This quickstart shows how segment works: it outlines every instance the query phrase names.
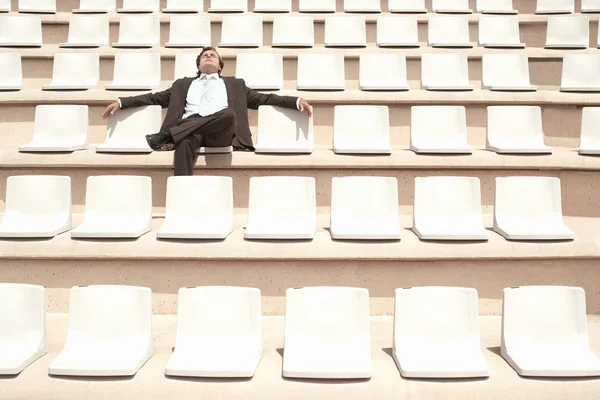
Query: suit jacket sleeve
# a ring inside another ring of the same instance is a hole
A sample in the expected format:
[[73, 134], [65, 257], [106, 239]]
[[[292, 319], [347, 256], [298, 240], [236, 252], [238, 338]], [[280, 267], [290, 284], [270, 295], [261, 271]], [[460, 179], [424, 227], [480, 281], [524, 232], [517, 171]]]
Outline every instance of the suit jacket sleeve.
[[280, 107], [296, 109], [296, 103], [298, 98], [290, 96], [282, 96], [271, 93], [260, 93], [254, 90], [247, 87], [244, 81], [244, 86], [246, 94], [247, 102], [247, 107], [250, 109], [258, 109], [259, 106], [264, 105], [278, 106]]
[[127, 97], [120, 97], [122, 109], [134, 107], [138, 107], [152, 105], [159, 105], [163, 108], [167, 108], [170, 102], [171, 94], [171, 88], [170, 88], [163, 91], [135, 96]]

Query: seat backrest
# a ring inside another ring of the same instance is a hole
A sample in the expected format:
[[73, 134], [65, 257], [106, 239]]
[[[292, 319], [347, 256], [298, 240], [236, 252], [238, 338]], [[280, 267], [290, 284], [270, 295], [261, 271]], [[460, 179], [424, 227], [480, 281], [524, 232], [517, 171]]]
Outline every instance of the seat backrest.
[[255, 89], [260, 89], [264, 88], [271, 89], [273, 85], [278, 86], [279, 89], [283, 87], [283, 55], [274, 53], [239, 53], [236, 58], [236, 70], [235, 77], [244, 79], [247, 87]]
[[364, 218], [389, 216], [390, 219], [398, 218], [398, 183], [396, 177], [362, 176], [353, 176], [351, 177], [336, 177], [332, 178], [331, 194], [331, 216], [337, 215], [345, 217], [351, 217]]
[[7, 178], [6, 189], [5, 218], [21, 218], [23, 217], [34, 218], [39, 220], [46, 219], [70, 221], [71, 215], [71, 178], [67, 176], [37, 175], [15, 175]]
[[103, 10], [115, 12], [116, 10], [116, 0], [80, 0], [80, 5], [79, 10]]
[[[22, 72], [22, 68], [21, 53], [0, 53], [0, 64], [2, 72], [0, 75], [0, 86], [3, 86], [4, 84], [8, 84], [16, 86], [21, 86], [23, 81]], [[3, 22], [0, 16], [0, 24]]]
[[467, 136], [466, 111], [464, 106], [413, 106], [411, 109], [411, 142], [415, 142], [421, 140], [441, 141], [446, 142], [453, 139], [464, 141]]
[[[211, 37], [210, 16], [204, 15], [171, 15], [170, 29], [169, 42], [178, 43], [190, 43], [188, 42], [200, 43], [207, 46], [211, 44]], [[176, 57], [181, 55], [185, 56], [192, 55], [185, 53], [177, 53]], [[198, 55], [194, 54], [194, 58]]]
[[577, 44], [589, 46], [589, 17], [585, 16], [549, 16], [547, 24], [546, 45], [554, 44], [559, 45]]
[[528, 55], [524, 54], [488, 54], [482, 55], [482, 81], [484, 86], [504, 85], [508, 86], [513, 85], [518, 85], [529, 86], [530, 84]]
[[348, 42], [366, 43], [366, 21], [364, 16], [336, 16], [332, 17], [326, 17], [325, 19], [324, 38], [325, 44], [347, 43]]
[[421, 60], [421, 64], [422, 71], [421, 80], [423, 85], [438, 84], [446, 84], [450, 85], [461, 84], [468, 84], [469, 75], [468, 74], [468, 64], [466, 54], [454, 53], [443, 54], [441, 53], [433, 53], [431, 54], [423, 54]]
[[344, 0], [344, 10], [351, 12], [381, 12], [381, 0]]
[[478, 27], [479, 37], [479, 43], [484, 44], [505, 44], [520, 43], [519, 18], [518, 16], [504, 16], [500, 17], [496, 16], [482, 16], [479, 17]]
[[273, 37], [272, 39], [273, 45], [279, 45], [294, 44], [298, 42], [309, 42], [314, 44], [314, 18], [309, 16], [275, 16], [273, 20]]
[[469, 43], [469, 16], [458, 16], [432, 15], [428, 21], [428, 40], [430, 44], [443, 43]]
[[488, 106], [487, 109], [486, 135], [488, 144], [498, 140], [513, 140], [520, 141], [534, 138], [543, 142], [543, 137], [541, 107], [537, 106]]
[[296, 110], [286, 108], [270, 106], [260, 106], [258, 110], [258, 129], [257, 136], [259, 141], [266, 139], [274, 139], [278, 142], [299, 143], [297, 142], [308, 143], [313, 143], [313, 118], [308, 116], [306, 113], [301, 113]]
[[0, 283], [0, 327], [0, 342], [7, 339], [39, 337], [40, 345], [45, 341], [46, 309], [46, 295], [44, 286], [13, 283]]
[[364, 105], [339, 105], [334, 107], [334, 142], [337, 138], [350, 137], [359, 140], [367, 141], [371, 138], [390, 137], [389, 128], [389, 108], [386, 106]]
[[429, 177], [419, 177], [415, 178], [414, 203], [414, 209], [413, 214], [415, 223], [421, 218], [436, 217], [448, 217], [452, 218], [481, 216], [481, 195], [480, 182], [479, 178], [473, 177], [447, 176], [433, 176]]
[[248, 0], [211, 0], [210, 7], [212, 9], [221, 10], [225, 11], [226, 10], [240, 11], [247, 12], [248, 10]]
[[249, 188], [249, 206], [248, 210], [249, 216], [265, 217], [295, 216], [302, 215], [307, 213], [316, 214], [316, 196], [315, 179], [311, 177], [277, 176], [267, 176], [265, 177], [251, 177]]
[[[332, 84], [336, 84], [340, 82], [345, 82], [344, 54], [328, 54], [302, 53], [298, 55], [298, 68], [297, 83], [299, 87], [308, 86], [315, 84], [321, 84], [325, 85]], [[317, 64], [320, 68], [314, 68]]]
[[120, 15], [119, 34], [119, 42], [128, 43], [145, 43], [160, 44], [160, 17], [157, 15]]
[[117, 141], [121, 139], [127, 139], [143, 137], [150, 132], [158, 132], [162, 123], [162, 110], [160, 106], [145, 106], [122, 110], [115, 114], [109, 115], [107, 125], [107, 132], [106, 141]]
[[160, 12], [160, 0], [123, 0], [123, 10], [148, 10], [154, 12]]
[[145, 218], [151, 218], [152, 212], [152, 182], [150, 177], [144, 176], [118, 175], [106, 175], [102, 176], [91, 176], [87, 178], [86, 197], [84, 217], [96, 220], [108, 217], [119, 217], [120, 219]]
[[0, 11], [3, 12], [11, 12], [11, 0], [0, 0]]
[[233, 202], [233, 181], [231, 177], [219, 176], [172, 176], [167, 179], [166, 204], [166, 208], [165, 213], [166, 219], [173, 218], [209, 217], [222, 216], [229, 216], [233, 218], [234, 209]]
[[488, 12], [497, 11], [501, 11], [513, 10], [513, 0], [476, 0], [476, 8], [477, 12], [488, 11]]
[[68, 42], [75, 43], [86, 43], [103, 44], [108, 45], [109, 41], [109, 19], [108, 15], [84, 15], [74, 14], [70, 16], [69, 21]]
[[257, 42], [262, 44], [263, 38], [263, 25], [261, 16], [223, 16], [222, 21], [221, 42], [232, 44], [251, 42]]
[[126, 84], [145, 83], [149, 82], [155, 85], [160, 84], [161, 72], [161, 56], [157, 53], [122, 53], [118, 52], [115, 55], [113, 83], [118, 84]]
[[577, 86], [600, 85], [600, 54], [565, 54], [563, 57], [563, 64], [561, 82], [561, 86]]
[[495, 217], [499, 219], [505, 216], [526, 220], [534, 218], [554, 218], [562, 220], [562, 213], [561, 190], [560, 179], [556, 177], [522, 176], [514, 176], [512, 177], [497, 177], [495, 180], [495, 192], [494, 213]]
[[[377, 41], [378, 45], [385, 45], [389, 43], [418, 43], [418, 21], [416, 17], [410, 16], [396, 16], [386, 15], [377, 17]], [[402, 54], [396, 54], [402, 56]]]
[[315, 11], [326, 12], [336, 12], [336, 0], [299, 0], [299, 12], [311, 12]]
[[57, 140], [72, 137], [79, 137], [83, 136], [87, 139], [89, 120], [89, 108], [85, 105], [39, 105], [35, 107], [34, 126], [34, 137], [43, 137], [49, 139], [55, 139]]
[[204, 12], [204, 0], [167, 0], [167, 9], [175, 10], [179, 9], [190, 10], [188, 9], [196, 10], [199, 12]]
[[600, 140], [600, 107], [582, 107], [582, 117], [580, 139], [582, 143], [583, 143], [589, 140], [593, 141]]
[[432, 9], [435, 13], [439, 10], [465, 10], [469, 9], [469, 0], [432, 0]]
[[574, 10], [574, 0], [537, 0], [536, 12], [559, 11], [568, 11], [572, 13]]
[[273, 10], [291, 12], [292, 6], [292, 0], [255, 0], [254, 9], [256, 11], [269, 10]]
[[34, 43], [32, 44], [42, 43], [42, 27], [41, 16], [37, 15], [0, 15], [0, 44], [27, 43]]
[[54, 0], [18, 0], [18, 6], [19, 12], [25, 12], [34, 11], [38, 12], [42, 11], [44, 12], [55, 13], [57, 9], [56, 5], [58, 1]]
[[196, 59], [198, 55], [194, 53], [177, 53], [175, 56], [174, 79], [175, 80], [186, 77], [196, 77], [197, 75], [198, 68], [196, 65]]
[[359, 57], [359, 81], [360, 85], [378, 82], [384, 85], [387, 84], [402, 84], [407, 85], [406, 56], [402, 54], [361, 54]]
[[81, 84], [95, 86], [99, 83], [100, 71], [100, 57], [99, 53], [56, 53], [54, 57], [52, 83], [58, 85]]
[[426, 10], [425, 4], [425, 0], [388, 0], [388, 5], [390, 12], [394, 12], [400, 10], [404, 11], [407, 10]]

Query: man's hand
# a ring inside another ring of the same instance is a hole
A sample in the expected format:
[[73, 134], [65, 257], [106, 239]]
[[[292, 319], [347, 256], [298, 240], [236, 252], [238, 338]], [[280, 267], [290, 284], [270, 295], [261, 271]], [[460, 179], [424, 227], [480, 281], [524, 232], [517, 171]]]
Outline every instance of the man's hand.
[[308, 102], [301, 98], [300, 99], [299, 106], [299, 110], [302, 112], [306, 110], [308, 113], [309, 117], [312, 117], [313, 113], [312, 107]]
[[107, 106], [102, 115], [102, 118], [105, 119], [110, 115], [108, 114], [112, 115], [119, 110], [120, 110], [120, 107], [119, 102], [115, 101], [116, 102], [113, 102]]

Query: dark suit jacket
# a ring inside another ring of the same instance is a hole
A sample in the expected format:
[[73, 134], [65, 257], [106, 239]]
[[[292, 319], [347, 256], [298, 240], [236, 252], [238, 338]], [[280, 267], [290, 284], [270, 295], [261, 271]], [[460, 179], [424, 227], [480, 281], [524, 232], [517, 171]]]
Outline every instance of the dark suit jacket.
[[[248, 108], [255, 109], [262, 105], [269, 105], [296, 109], [296, 97], [260, 93], [245, 86], [244, 80], [233, 77], [222, 77], [225, 84], [228, 98], [229, 107], [233, 109], [237, 117], [237, 126], [234, 134], [244, 146], [253, 149], [251, 134], [248, 119]], [[166, 116], [160, 131], [165, 131], [176, 125], [177, 121], [182, 118], [186, 104], [187, 93], [192, 82], [195, 78], [183, 78], [175, 81], [169, 89], [160, 92], [120, 98], [123, 109], [133, 107], [137, 107], [149, 105], [159, 105], [163, 108], [168, 108]]]

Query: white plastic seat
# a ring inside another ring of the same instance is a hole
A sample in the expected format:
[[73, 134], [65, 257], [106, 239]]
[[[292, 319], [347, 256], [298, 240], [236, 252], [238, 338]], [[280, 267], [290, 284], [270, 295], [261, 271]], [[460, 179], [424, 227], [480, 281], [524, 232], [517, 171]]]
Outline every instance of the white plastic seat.
[[42, 46], [42, 27], [41, 16], [37, 15], [0, 15], [0, 46], [8, 47], [12, 46], [17, 47], [38, 47]]
[[244, 79], [247, 87], [257, 90], [278, 90], [283, 88], [283, 55], [272, 53], [242, 53], [237, 55], [236, 62], [236, 70], [235, 77]]
[[296, 110], [286, 108], [270, 106], [260, 106], [258, 110], [258, 124], [257, 141], [255, 147], [255, 153], [304, 153], [308, 154], [312, 153], [314, 147], [313, 126], [313, 118]]
[[146, 135], [159, 132], [162, 122], [162, 110], [160, 106], [145, 106], [121, 110], [113, 115], [109, 115], [107, 125], [107, 133], [105, 142], [96, 146], [96, 152], [137, 153], [148, 153], [152, 152], [145, 138]]
[[133, 376], [153, 354], [152, 343], [152, 293], [150, 288], [143, 287], [112, 285], [73, 286], [70, 291], [68, 327], [65, 346], [48, 367], [48, 374], [53, 375], [80, 376]]
[[582, 0], [581, 3], [581, 13], [596, 13], [600, 12], [600, 0]]
[[545, 48], [561, 48], [584, 49], [589, 47], [589, 17], [585, 16], [575, 17], [577, 16], [548, 16], [547, 31]]
[[513, 4], [513, 0], [476, 0], [476, 9], [478, 13], [489, 14], [518, 14], [518, 11], [514, 9]]
[[0, 0], [0, 13], [10, 13], [11, 11], [11, 0]]
[[582, 107], [582, 118], [580, 136], [580, 141], [579, 154], [586, 155], [595, 155], [600, 154], [600, 107]]
[[410, 149], [416, 153], [443, 154], [471, 154], [472, 150], [467, 140], [466, 110], [464, 106], [413, 106], [411, 109], [411, 118]]
[[218, 147], [201, 147], [197, 150], [196, 154], [217, 154], [232, 153], [233, 151], [233, 147], [231, 146], [220, 146]]
[[316, 194], [315, 181], [314, 177], [269, 176], [265, 177], [250, 177], [248, 217], [244, 235], [245, 239], [312, 239], [316, 232]]
[[205, 15], [174, 15], [171, 17], [170, 28], [169, 41], [165, 43], [165, 47], [181, 48], [186, 47], [202, 47], [209, 46], [211, 42], [211, 34], [210, 17]]
[[158, 15], [125, 15], [120, 17], [119, 32], [118, 42], [112, 43], [112, 47], [151, 47], [160, 45], [160, 19]]
[[423, 54], [421, 58], [421, 85], [424, 90], [474, 90], [469, 82], [467, 54], [449, 54], [434, 53], [432, 54]]
[[369, 309], [369, 291], [363, 288], [337, 287], [303, 287], [286, 289], [285, 332], [282, 377], [291, 378], [341, 379], [365, 379], [371, 377], [371, 355]]
[[161, 11], [164, 13], [202, 13], [204, 10], [204, 0], [167, 0], [166, 7]]
[[362, 47], [366, 46], [366, 21], [364, 16], [334, 16], [325, 18], [324, 39], [324, 43], [325, 47]]
[[175, 349], [165, 369], [165, 375], [170, 376], [232, 378], [248, 378], [253, 376], [262, 358], [261, 315], [261, 291], [255, 288], [216, 286], [206, 286], [191, 288], [180, 288], [178, 294], [177, 329]]
[[[21, 53], [0, 53], [0, 90], [18, 90], [22, 89], [23, 78], [22, 75], [22, 68]], [[2, 21], [2, 17], [0, 17], [0, 25]]]
[[345, 75], [344, 54], [309, 54], [303, 53], [298, 55], [297, 89], [302, 90], [345, 90]]
[[555, 177], [537, 177], [515, 176], [511, 177], [496, 178], [494, 213], [494, 230], [509, 240], [574, 240], [574, 234], [564, 223], [562, 213], [560, 179]]
[[532, 154], [552, 154], [552, 148], [544, 144], [544, 136], [542, 128], [542, 121], [541, 108], [538, 106], [487, 106], [487, 124], [486, 149], [502, 154], [519, 154], [523, 153]]
[[208, 12], [216, 12], [220, 13], [227, 12], [248, 12], [248, 0], [211, 0], [210, 5]]
[[196, 77], [197, 75], [198, 68], [196, 65], [196, 60], [198, 56], [196, 53], [178, 53], [175, 55], [174, 80], [186, 77]]
[[330, 231], [332, 239], [353, 240], [399, 240], [401, 236], [398, 207], [398, 183], [396, 177], [362, 176], [332, 178], [331, 195]]
[[348, 13], [381, 13], [381, 0], [344, 0], [344, 11]]
[[333, 148], [334, 152], [340, 154], [391, 154], [391, 144], [389, 128], [389, 109], [387, 106], [365, 105], [339, 105], [334, 107]]
[[519, 20], [517, 16], [480, 16], [478, 24], [479, 36], [479, 45], [483, 47], [512, 48], [525, 48], [525, 44], [520, 41]]
[[290, 13], [292, 10], [292, 0], [255, 0], [254, 12], [271, 12]]
[[529, 74], [529, 63], [527, 54], [519, 54], [515, 53], [507, 54], [493, 54], [487, 53], [482, 55], [482, 88], [497, 91], [537, 91], [537, 86], [531, 85]]
[[233, 202], [233, 182], [231, 177], [209, 176], [172, 176], [167, 179], [166, 205], [164, 225], [157, 230], [157, 237], [165, 239], [224, 239], [232, 232], [234, 215]]
[[87, 178], [85, 209], [83, 222], [71, 231], [71, 238], [137, 238], [151, 230], [152, 220], [152, 185], [151, 178], [146, 176], [114, 175], [92, 176]]
[[596, 54], [564, 54], [563, 61], [560, 91], [581, 92], [589, 92], [600, 91], [600, 55]]
[[272, 47], [281, 47], [285, 46], [292, 47], [314, 47], [314, 18], [306, 16], [275, 16], [273, 20], [273, 26]]
[[46, 295], [44, 286], [10, 283], [0, 283], [0, 324], [1, 328], [0, 333], [0, 375], [17, 375], [37, 359], [46, 354]]
[[35, 111], [33, 137], [30, 143], [19, 146], [19, 151], [24, 152], [45, 152], [74, 151], [88, 148], [88, 136], [89, 114], [88, 106], [84, 105], [37, 105]]
[[57, 10], [56, 4], [56, 0], [18, 0], [18, 11], [21, 13], [32, 13], [51, 14], [55, 14]]
[[336, 11], [336, 0], [299, 0], [299, 12], [305, 12], [309, 13], [318, 12], [330, 12], [332, 13]]
[[425, 0], [388, 0], [388, 5], [390, 13], [426, 13]]
[[222, 21], [221, 41], [219, 44], [220, 47], [261, 47], [263, 44], [263, 31], [262, 16], [223, 16]]
[[109, 19], [108, 15], [72, 15], [69, 20], [69, 29], [67, 42], [60, 43], [60, 47], [67, 48], [94, 47], [107, 46], [109, 43]]
[[72, 11], [74, 14], [79, 13], [101, 13], [116, 12], [116, 0], [80, 0], [80, 4], [79, 9], [73, 9]]
[[469, 39], [469, 17], [465, 16], [430, 16], [428, 22], [428, 42], [431, 47], [473, 47], [473, 45]]
[[471, 177], [434, 176], [415, 178], [413, 222], [413, 230], [421, 240], [488, 240], [488, 234], [482, 223], [480, 183], [479, 178]]
[[537, 0], [535, 14], [559, 14], [574, 13], [574, 0]]
[[113, 81], [104, 88], [108, 90], [150, 90], [160, 85], [161, 73], [161, 57], [159, 53], [121, 53], [117, 52], [115, 55]]
[[6, 183], [6, 202], [4, 215], [0, 222], [0, 238], [50, 238], [71, 229], [71, 179], [67, 176], [35, 175], [21, 175], [19, 176], [9, 176]]
[[50, 83], [42, 86], [42, 90], [80, 90], [94, 88], [99, 84], [100, 57], [98, 53], [58, 53], [54, 55], [52, 79]]
[[153, 13], [160, 12], [160, 0], [123, 0], [123, 7], [117, 10], [118, 13]]
[[472, 11], [469, 7], [469, 0], [432, 0], [432, 11], [436, 13], [466, 13], [470, 14]]
[[417, 18], [412, 16], [379, 16], [377, 19], [377, 46], [382, 47], [419, 47], [418, 28]]
[[402, 54], [361, 54], [359, 57], [359, 88], [362, 90], [409, 90], [406, 68], [406, 56]]
[[489, 376], [489, 368], [482, 352], [479, 328], [478, 294], [475, 289], [456, 287], [412, 287], [395, 289], [393, 357], [403, 377], [412, 378], [473, 378]]
[[503, 358], [522, 376], [551, 377], [573, 377], [600, 376], [600, 360], [591, 350], [588, 337], [585, 292], [581, 287], [547, 286], [524, 286], [504, 289], [502, 320], [502, 340], [501, 353]]

